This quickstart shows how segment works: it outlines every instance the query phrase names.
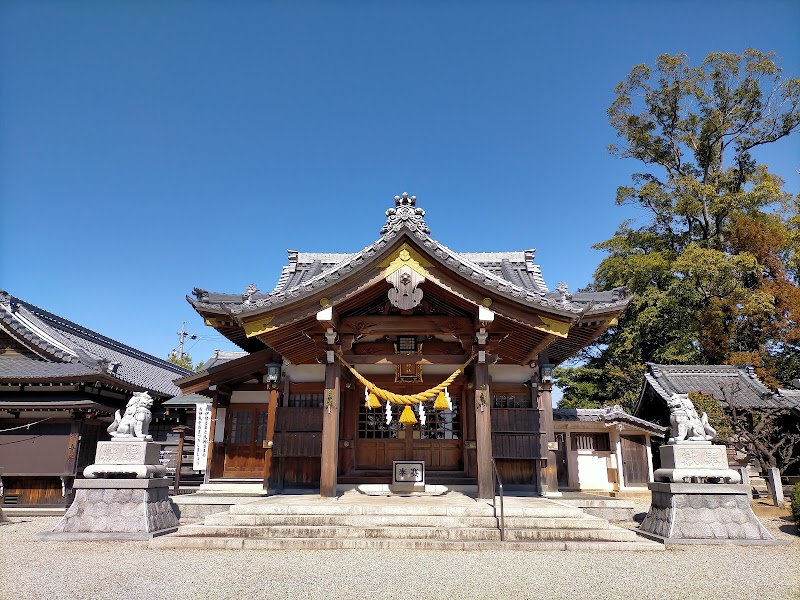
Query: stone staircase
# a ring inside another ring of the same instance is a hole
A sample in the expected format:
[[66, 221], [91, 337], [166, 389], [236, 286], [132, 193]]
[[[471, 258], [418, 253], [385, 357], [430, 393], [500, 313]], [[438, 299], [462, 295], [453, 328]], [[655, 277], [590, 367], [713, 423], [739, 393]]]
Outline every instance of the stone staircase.
[[182, 525], [175, 534], [156, 538], [149, 543], [153, 548], [254, 549], [294, 550], [307, 549], [439, 549], [462, 550], [507, 549], [573, 550], [662, 550], [663, 546], [640, 537], [630, 530], [610, 525], [607, 520], [589, 515], [576, 508], [542, 498], [505, 498], [505, 542], [500, 539], [499, 518], [491, 504], [452, 492], [439, 495], [373, 496], [349, 492], [335, 499], [324, 499], [317, 496], [275, 496], [244, 504], [233, 505], [227, 511], [206, 516], [203, 523]]

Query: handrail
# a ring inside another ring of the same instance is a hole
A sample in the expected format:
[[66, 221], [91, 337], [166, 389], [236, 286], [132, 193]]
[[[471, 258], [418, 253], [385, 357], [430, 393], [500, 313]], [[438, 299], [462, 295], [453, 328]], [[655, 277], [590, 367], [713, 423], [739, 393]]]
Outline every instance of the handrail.
[[[493, 476], [493, 496], [496, 487], [499, 487], [500, 497], [500, 540], [505, 541], [504, 512], [504, 494], [503, 485], [494, 459], [492, 456]], [[496, 505], [495, 507], [495, 517], [496, 515]]]

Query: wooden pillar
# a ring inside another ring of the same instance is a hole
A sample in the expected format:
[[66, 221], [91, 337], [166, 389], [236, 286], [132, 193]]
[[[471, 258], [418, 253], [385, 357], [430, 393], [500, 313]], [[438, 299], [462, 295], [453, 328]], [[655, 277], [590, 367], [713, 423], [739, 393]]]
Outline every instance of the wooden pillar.
[[339, 357], [334, 357], [333, 361], [326, 365], [323, 410], [322, 451], [321, 460], [320, 495], [324, 497], [336, 497], [337, 491], [338, 445], [339, 435], [340, 385], [341, 378]]
[[275, 419], [279, 393], [277, 389], [273, 389], [269, 391], [269, 399], [267, 415], [267, 429], [265, 437], [264, 446], [265, 457], [263, 475], [263, 489], [268, 492], [270, 491], [269, 481], [271, 473], [273, 455], [275, 424]]
[[611, 431], [610, 440], [613, 445], [616, 457], [617, 469], [617, 489], [621, 491], [625, 488], [626, 484], [625, 482], [623, 464], [624, 466], [624, 458], [622, 453], [621, 438], [619, 431]]
[[[540, 426], [541, 430], [544, 434], [546, 445], [544, 449], [547, 457], [540, 474], [544, 483], [543, 488], [545, 493], [558, 491], [558, 484], [555, 451], [549, 449], [549, 445], [555, 442], [555, 436], [553, 422], [552, 399], [552, 383], [539, 382], [540, 422]], [[539, 364], [547, 364], [549, 361], [547, 350], [539, 354]]]
[[475, 406], [476, 424], [477, 467], [478, 499], [493, 499], [495, 494], [492, 462], [493, 456], [491, 434], [491, 392], [489, 385], [488, 363], [484, 362], [475, 363], [474, 376]]

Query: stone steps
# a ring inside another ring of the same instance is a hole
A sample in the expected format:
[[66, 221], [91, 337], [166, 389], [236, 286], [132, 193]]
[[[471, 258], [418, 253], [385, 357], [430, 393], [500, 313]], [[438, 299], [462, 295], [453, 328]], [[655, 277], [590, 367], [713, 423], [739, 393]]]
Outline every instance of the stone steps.
[[542, 498], [508, 498], [505, 507], [505, 541], [500, 540], [499, 519], [492, 504], [455, 493], [443, 496], [377, 497], [353, 493], [333, 499], [303, 496], [275, 496], [244, 504], [231, 505], [228, 511], [206, 516], [202, 524], [182, 524], [175, 534], [155, 539], [150, 546], [160, 548], [220, 548], [300, 550], [305, 549], [356, 549], [360, 548], [477, 550], [484, 549], [526, 549], [563, 550], [576, 548], [618, 550], [661, 550], [664, 546], [641, 538], [632, 531], [610, 525], [607, 520], [585, 514], [580, 509]]
[[[472, 501], [469, 505], [452, 505], [443, 503], [432, 505], [424, 504], [344, 504], [319, 502], [314, 504], [288, 504], [261, 502], [234, 505], [230, 507], [230, 514], [237, 515], [376, 515], [462, 517], [495, 517], [494, 507]], [[592, 518], [576, 508], [549, 503], [548, 505], [518, 507], [506, 506], [505, 517], [548, 518]]]
[[[452, 527], [454, 528], [413, 526], [401, 527], [380, 527], [316, 526], [303, 525], [297, 526], [282, 525], [266, 526], [237, 526], [188, 525], [180, 527], [176, 535], [180, 537], [221, 537], [302, 539], [346, 539], [355, 538], [378, 539], [415, 539], [479, 541], [500, 541], [500, 530], [495, 528]], [[565, 528], [551, 529], [529, 529], [506, 529], [506, 539], [511, 540], [553, 540], [576, 541], [594, 540], [601, 541], [637, 541], [637, 535], [631, 531], [619, 528], [589, 529], [569, 529]]]
[[[414, 516], [385, 514], [379, 515], [339, 515], [317, 514], [296, 514], [278, 515], [274, 514], [254, 515], [220, 513], [207, 516], [204, 524], [208, 526], [239, 526], [266, 527], [282, 525], [291, 526], [327, 526], [350, 527], [435, 527], [460, 528], [498, 528], [499, 520], [493, 516], [467, 517], [419, 515]], [[553, 529], [557, 528], [574, 529], [608, 529], [611, 525], [604, 519], [581, 518], [505, 517], [505, 529]]]
[[663, 551], [664, 545], [639, 538], [635, 541], [502, 541], [462, 541], [419, 539], [373, 539], [359, 538], [337, 539], [268, 538], [180, 537], [172, 535], [152, 539], [150, 548], [163, 549], [198, 549], [245, 550], [344, 550], [348, 549], [427, 550], [470, 551], [492, 550], [587, 551]]

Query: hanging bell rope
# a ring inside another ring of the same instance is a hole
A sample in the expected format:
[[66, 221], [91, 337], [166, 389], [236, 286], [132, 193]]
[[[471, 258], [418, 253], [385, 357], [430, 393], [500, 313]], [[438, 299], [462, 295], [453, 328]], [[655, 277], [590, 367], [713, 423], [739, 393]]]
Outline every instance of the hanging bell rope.
[[438, 396], [439, 393], [444, 391], [463, 371], [472, 361], [476, 358], [477, 354], [473, 354], [462, 366], [455, 370], [453, 374], [438, 385], [434, 387], [419, 393], [410, 395], [396, 394], [380, 388], [368, 380], [351, 366], [340, 353], [337, 353], [338, 358], [365, 387], [370, 393], [367, 399], [368, 406], [372, 405], [370, 397], [373, 393], [379, 399], [395, 404], [402, 405], [411, 405], [426, 401]]

